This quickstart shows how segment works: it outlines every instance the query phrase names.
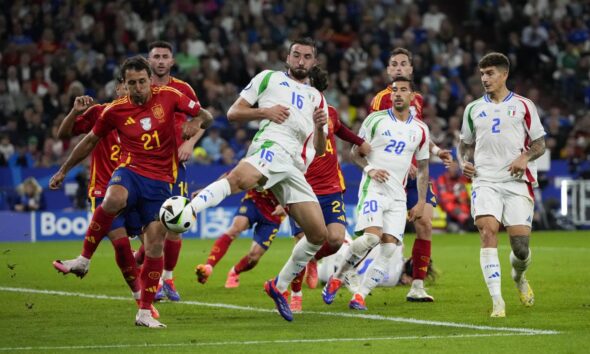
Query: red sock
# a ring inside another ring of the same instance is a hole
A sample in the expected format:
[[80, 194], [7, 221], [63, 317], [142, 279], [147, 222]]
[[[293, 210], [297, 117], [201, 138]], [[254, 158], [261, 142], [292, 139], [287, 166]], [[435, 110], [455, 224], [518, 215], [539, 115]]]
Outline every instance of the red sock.
[[94, 212], [89, 226], [87, 230], [83, 245], [83, 249], [81, 255], [87, 259], [91, 259], [99, 244], [102, 239], [110, 230], [113, 221], [116, 215], [111, 215], [105, 212], [100, 205]]
[[164, 262], [163, 257], [153, 258], [146, 255], [144, 263], [141, 270], [140, 277], [141, 292], [140, 307], [142, 309], [150, 309], [157, 291], [159, 281], [163, 268]]
[[111, 241], [114, 248], [116, 262], [119, 267], [124, 278], [132, 292], [135, 292], [140, 290], [138, 279], [138, 270], [135, 259], [132, 252], [130, 242], [128, 237], [124, 237], [119, 239]]
[[221, 260], [227, 251], [233, 240], [231, 237], [226, 234], [223, 234], [216, 240], [212, 248], [209, 256], [207, 260], [207, 264], [211, 265], [213, 267]]
[[234, 271], [238, 274], [250, 270], [255, 267], [258, 262], [257, 261], [253, 262], [250, 261], [248, 256], [244, 256], [234, 267]]
[[413, 245], [412, 253], [413, 273], [413, 279], [425, 280], [426, 276], [431, 254], [431, 241], [419, 239], [416, 239]]
[[143, 243], [138, 250], [134, 255], [136, 263], [136, 264], [140, 265], [143, 264], [145, 255], [145, 249]]
[[302, 284], [306, 269], [305, 267], [293, 280], [291, 283], [291, 288], [292, 292], [300, 292], [302, 288]]
[[164, 270], [169, 271], [173, 271], [178, 261], [180, 251], [182, 243], [182, 239], [176, 240], [172, 240], [166, 239], [164, 243]]
[[317, 261], [323, 258], [334, 254], [338, 251], [340, 247], [336, 248], [333, 247], [326, 241], [318, 251], [314, 257]]

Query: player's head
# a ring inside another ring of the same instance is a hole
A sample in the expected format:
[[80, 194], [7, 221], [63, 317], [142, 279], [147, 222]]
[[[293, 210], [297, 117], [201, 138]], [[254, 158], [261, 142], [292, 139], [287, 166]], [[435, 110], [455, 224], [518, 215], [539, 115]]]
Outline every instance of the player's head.
[[492, 52], [483, 56], [479, 61], [478, 65], [480, 72], [482, 84], [486, 93], [493, 93], [505, 87], [509, 72], [510, 66], [509, 59], [504, 54], [496, 52]]
[[413, 71], [412, 56], [411, 52], [404, 48], [398, 47], [391, 51], [388, 63], [387, 70], [388, 75], [393, 79], [398, 76], [404, 76], [410, 78], [412, 77]]
[[318, 91], [323, 92], [328, 87], [329, 81], [329, 76], [327, 71], [322, 69], [316, 65], [310, 69], [309, 74], [310, 85], [317, 89]]
[[312, 39], [307, 37], [302, 39], [298, 39], [292, 42], [289, 49], [289, 53], [286, 59], [286, 64], [290, 75], [297, 80], [303, 80], [309, 76], [309, 71], [317, 64], [317, 51], [315, 43]]
[[128, 93], [127, 86], [126, 88], [124, 77], [120, 74], [118, 74], [115, 79], [115, 91], [117, 98], [122, 97], [127, 95]]
[[139, 55], [126, 59], [121, 68], [121, 73], [130, 96], [133, 101], [138, 104], [143, 104], [148, 100], [151, 94], [150, 85], [151, 70], [148, 61], [143, 57]]
[[396, 111], [400, 112], [405, 110], [409, 108], [411, 100], [414, 98], [414, 94], [413, 83], [411, 79], [407, 77], [403, 76], [398, 76], [393, 79], [392, 88], [392, 97], [393, 107]]
[[[413, 279], [413, 263], [411, 257], [404, 262], [403, 269], [402, 273], [398, 282], [403, 285], [408, 285], [412, 283]], [[427, 269], [426, 279], [434, 283], [440, 274], [439, 272], [433, 265], [432, 259], [430, 259]]]
[[172, 67], [175, 63], [172, 46], [169, 42], [163, 41], [155, 41], [149, 44], [148, 60], [152, 70], [155, 75], [159, 77], [163, 77], [169, 75]]

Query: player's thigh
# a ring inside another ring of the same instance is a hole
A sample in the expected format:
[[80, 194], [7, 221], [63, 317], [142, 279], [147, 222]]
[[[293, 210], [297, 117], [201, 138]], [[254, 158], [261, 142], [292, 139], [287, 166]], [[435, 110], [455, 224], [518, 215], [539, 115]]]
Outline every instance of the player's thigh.
[[524, 183], [513, 182], [505, 184], [503, 196], [504, 206], [504, 212], [502, 216], [502, 224], [507, 228], [521, 226], [528, 228], [530, 234], [530, 229], [532, 225], [532, 221], [534, 213], [534, 195], [532, 195], [532, 188], [529, 192], [528, 184]]
[[499, 230], [500, 224], [496, 217], [492, 215], [481, 215], [476, 217], [475, 224], [479, 231], [480, 235], [481, 247], [484, 248], [497, 248], [498, 241], [497, 236]]
[[227, 177], [226, 177], [230, 185], [231, 190], [231, 194], [256, 187], [259, 183], [262, 184], [264, 177], [262, 173], [250, 162], [246, 160], [241, 160], [235, 168], [231, 170]]
[[293, 203], [289, 205], [290, 214], [300, 226], [305, 234], [308, 241], [315, 244], [319, 244], [325, 241], [327, 237], [327, 230], [320, 206], [318, 202], [308, 201]]
[[[368, 232], [380, 236], [384, 223], [384, 213], [387, 208], [387, 204], [384, 196], [369, 191], [357, 204], [357, 223], [355, 229], [355, 234], [361, 234], [364, 232]], [[376, 228], [380, 230], [379, 233], [375, 233]]]
[[344, 240], [345, 234], [345, 226], [347, 223], [346, 219], [344, 202], [342, 193], [328, 194], [330, 195], [318, 196], [318, 197], [326, 225], [328, 229], [328, 242], [332, 243], [336, 242], [340, 243]]
[[407, 211], [405, 203], [391, 200], [389, 200], [385, 205], [383, 216], [383, 225], [382, 234], [383, 232], [382, 241], [385, 242], [393, 242], [397, 244], [397, 241], [402, 242], [404, 237], [404, 233], [407, 216]]
[[256, 224], [254, 228], [253, 241], [261, 247], [265, 251], [270, 247], [278, 232], [280, 225], [275, 223], [270, 222], [266, 220], [259, 220]]
[[475, 220], [483, 216], [493, 216], [498, 222], [502, 222], [502, 216], [504, 208], [504, 204], [502, 200], [502, 193], [500, 187], [489, 184], [480, 184], [476, 185], [474, 184], [472, 191], [472, 200], [471, 209], [472, 215]]

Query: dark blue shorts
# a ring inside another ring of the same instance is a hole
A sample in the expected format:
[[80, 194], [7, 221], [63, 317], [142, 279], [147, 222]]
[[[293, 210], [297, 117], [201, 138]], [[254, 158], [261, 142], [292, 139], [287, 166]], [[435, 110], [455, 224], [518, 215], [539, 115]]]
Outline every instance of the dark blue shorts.
[[187, 173], [185, 164], [181, 162], [178, 167], [178, 173], [176, 181], [172, 188], [172, 195], [177, 196], [181, 196], [188, 197], [188, 190]]
[[[114, 230], [121, 227], [125, 227], [128, 236], [133, 238], [142, 234], [142, 227], [141, 220], [139, 214], [136, 209], [125, 212], [123, 212], [116, 217], [113, 222], [110, 231]], [[104, 197], [96, 197], [92, 202], [92, 212], [94, 212], [95, 208], [102, 204]]]
[[119, 185], [127, 189], [128, 193], [127, 205], [125, 209], [121, 214], [126, 215], [136, 210], [138, 217], [134, 223], [143, 227], [154, 221], [159, 220], [159, 211], [161, 206], [165, 200], [172, 196], [170, 183], [165, 182], [144, 177], [124, 167], [115, 170], [108, 185]]
[[[418, 200], [417, 179], [408, 179], [406, 187], [407, 197], [407, 207], [408, 211], [415, 206]], [[430, 204], [434, 207], [438, 206], [437, 205], [437, 200], [432, 188], [432, 184], [430, 181], [429, 184], [426, 195], [426, 203]]]
[[[338, 223], [342, 224], [346, 226], [347, 224], [345, 212], [345, 207], [342, 193], [335, 193], [321, 196], [317, 196], [324, 218], [326, 226], [333, 223]], [[290, 219], [291, 231], [292, 235], [296, 235], [302, 232], [302, 230], [292, 217]]]
[[253, 240], [263, 248], [263, 249], [268, 250], [281, 225], [270, 221], [266, 218], [260, 212], [252, 200], [248, 199], [242, 199], [241, 205], [236, 212], [235, 216], [242, 216], [247, 218], [250, 226], [254, 228]]

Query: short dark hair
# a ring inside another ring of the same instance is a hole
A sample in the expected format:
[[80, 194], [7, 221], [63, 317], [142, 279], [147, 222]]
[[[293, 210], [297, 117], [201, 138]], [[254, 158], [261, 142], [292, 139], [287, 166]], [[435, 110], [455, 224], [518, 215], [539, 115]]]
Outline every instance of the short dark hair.
[[329, 76], [327, 71], [322, 69], [316, 65], [310, 69], [309, 74], [310, 84], [319, 91], [322, 92], [328, 87], [329, 81]]
[[170, 50], [171, 54], [173, 52], [173, 48], [171, 43], [166, 41], [158, 40], [159, 41], [154, 41], [149, 44], [148, 47], [148, 52], [151, 52], [152, 49], [157, 48], [165, 48], [169, 50]]
[[390, 59], [394, 56], [402, 54], [407, 56], [408, 58], [409, 63], [413, 66], [413, 58], [412, 53], [408, 50], [404, 48], [400, 47], [395, 47], [390, 53], [389, 59], [390, 57]]
[[510, 67], [510, 62], [507, 56], [501, 53], [497, 52], [490, 52], [483, 56], [479, 61], [478, 66], [481, 70], [482, 68], [495, 67], [502, 68], [509, 72]]
[[392, 87], [395, 82], [408, 82], [410, 87], [411, 91], [414, 91], [415, 90], [413, 82], [411, 79], [405, 76], [401, 76], [401, 75], [395, 77], [392, 82]]
[[124, 79], [122, 71], [121, 73], [118, 73], [115, 77], [115, 81], [120, 84], [124, 83], [125, 80]]
[[289, 48], [289, 54], [291, 53], [292, 47], [296, 45], [300, 45], [309, 46], [313, 48], [313, 51], [314, 57], [317, 57], [317, 49], [315, 41], [311, 38], [309, 37], [305, 37], [303, 38], [295, 39], [291, 44]]
[[142, 55], [137, 55], [126, 59], [121, 67], [121, 75], [125, 80], [126, 76], [126, 71], [132, 69], [130, 70], [140, 71], [145, 70], [150, 77], [152, 72], [148, 62]]

